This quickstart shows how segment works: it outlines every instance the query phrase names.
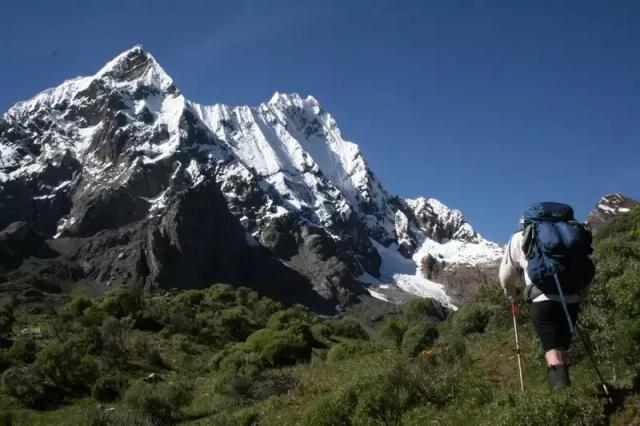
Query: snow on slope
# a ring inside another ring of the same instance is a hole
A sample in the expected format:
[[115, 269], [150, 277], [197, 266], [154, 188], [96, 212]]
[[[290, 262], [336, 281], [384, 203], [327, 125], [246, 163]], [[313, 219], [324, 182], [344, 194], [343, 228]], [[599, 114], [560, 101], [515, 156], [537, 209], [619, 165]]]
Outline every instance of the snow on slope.
[[430, 298], [437, 300], [444, 306], [454, 310], [457, 308], [453, 304], [451, 299], [444, 290], [443, 285], [434, 282], [424, 278], [415, 259], [407, 259], [398, 251], [398, 247], [395, 243], [386, 247], [374, 240], [371, 240], [382, 259], [381, 275], [379, 279], [366, 274], [360, 277], [361, 281], [375, 285], [368, 290], [372, 296], [385, 301], [390, 301], [388, 296], [386, 296], [384, 291], [390, 285], [394, 285], [406, 292], [416, 296]]

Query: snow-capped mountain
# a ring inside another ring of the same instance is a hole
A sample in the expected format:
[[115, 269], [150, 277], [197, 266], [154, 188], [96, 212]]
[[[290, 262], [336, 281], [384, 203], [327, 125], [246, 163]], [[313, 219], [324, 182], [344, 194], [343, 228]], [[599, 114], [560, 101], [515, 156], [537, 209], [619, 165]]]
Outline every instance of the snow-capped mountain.
[[630, 198], [620, 193], [613, 193], [604, 196], [599, 200], [594, 209], [589, 214], [586, 222], [591, 228], [595, 230], [601, 225], [616, 217], [627, 213], [633, 209], [640, 207], [640, 202]]
[[[452, 301], [434, 271], [494, 265], [503, 249], [479, 236], [458, 210], [453, 210], [434, 199], [403, 200], [388, 194], [368, 166], [357, 145], [344, 138], [334, 118], [313, 97], [279, 93], [257, 107], [197, 104], [186, 99], [152, 56], [137, 46], [116, 57], [93, 76], [75, 78], [14, 106], [0, 119], [0, 229], [21, 220], [48, 239], [48, 245], [80, 276], [100, 286], [134, 281], [149, 287], [202, 287], [218, 280], [258, 286], [262, 291], [290, 295], [299, 292], [299, 300], [320, 295], [322, 301], [346, 303], [367, 290], [364, 283], [399, 287], [411, 293], [436, 298], [448, 305]], [[386, 298], [380, 287], [371, 294]]]

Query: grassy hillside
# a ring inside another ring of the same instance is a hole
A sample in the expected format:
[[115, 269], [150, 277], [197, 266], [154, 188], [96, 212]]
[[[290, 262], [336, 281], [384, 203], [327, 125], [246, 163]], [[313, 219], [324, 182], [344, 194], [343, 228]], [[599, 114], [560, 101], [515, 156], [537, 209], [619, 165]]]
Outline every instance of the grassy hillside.
[[51, 295], [44, 289], [27, 289], [11, 282], [2, 283], [0, 315], [0, 367], [1, 373], [0, 425], [23, 424], [159, 425], [168, 424], [219, 425], [462, 425], [617, 425], [640, 424], [640, 390], [638, 381], [640, 325], [640, 210], [601, 227], [596, 236], [594, 257], [598, 271], [583, 308], [581, 321], [605, 376], [614, 389], [612, 402], [601, 396], [596, 377], [581, 344], [577, 340], [570, 351], [572, 387], [550, 395], [546, 383], [546, 368], [524, 304], [518, 317], [526, 390], [520, 393], [510, 311], [497, 284], [485, 288], [479, 298], [440, 323], [437, 309], [428, 300], [414, 299], [398, 315], [390, 315], [376, 329], [361, 326], [362, 316], [337, 319], [318, 316], [299, 306], [286, 308], [249, 290], [218, 284], [206, 290], [176, 292], [148, 297], [126, 286], [102, 297]]

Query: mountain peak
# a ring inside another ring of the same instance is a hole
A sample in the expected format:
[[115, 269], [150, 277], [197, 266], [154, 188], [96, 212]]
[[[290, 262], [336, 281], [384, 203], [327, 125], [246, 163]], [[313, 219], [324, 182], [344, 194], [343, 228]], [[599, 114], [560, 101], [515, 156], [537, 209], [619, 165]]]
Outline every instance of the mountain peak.
[[146, 52], [141, 45], [137, 45], [119, 54], [105, 65], [95, 74], [91, 76], [81, 76], [65, 81], [58, 86], [46, 89], [27, 101], [18, 102], [8, 111], [8, 115], [18, 118], [26, 114], [30, 114], [43, 105], [51, 107], [55, 105], [59, 105], [74, 98], [77, 94], [89, 88], [91, 84], [99, 80], [108, 80], [112, 85], [117, 87], [137, 84], [141, 81], [144, 85], [153, 86], [164, 91], [168, 90], [177, 94], [178, 92], [169, 76], [150, 53]]
[[145, 51], [141, 45], [136, 45], [131, 48], [121, 53], [101, 68], [95, 76], [99, 78], [107, 76], [116, 81], [121, 82], [129, 82], [135, 80], [142, 79], [148, 83], [155, 84], [160, 88], [164, 90], [173, 84], [172, 80], [151, 54]]
[[614, 218], [620, 215], [627, 213], [632, 209], [640, 207], [640, 202], [639, 202], [620, 193], [612, 193], [606, 195], [600, 199], [594, 210], [588, 215], [587, 222], [593, 230], [594, 229]]

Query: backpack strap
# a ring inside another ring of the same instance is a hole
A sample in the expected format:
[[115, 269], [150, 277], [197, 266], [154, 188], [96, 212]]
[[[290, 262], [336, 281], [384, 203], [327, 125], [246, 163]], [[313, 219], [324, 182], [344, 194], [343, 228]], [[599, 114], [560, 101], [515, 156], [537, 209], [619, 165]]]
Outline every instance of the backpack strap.
[[533, 285], [526, 285], [523, 294], [524, 300], [528, 303], [532, 303], [534, 299], [543, 294], [544, 294], [539, 288], [532, 284]]
[[531, 222], [526, 222], [523, 231], [523, 238], [522, 249], [524, 253], [526, 258], [529, 259], [535, 255], [536, 241], [536, 230], [535, 223]]

